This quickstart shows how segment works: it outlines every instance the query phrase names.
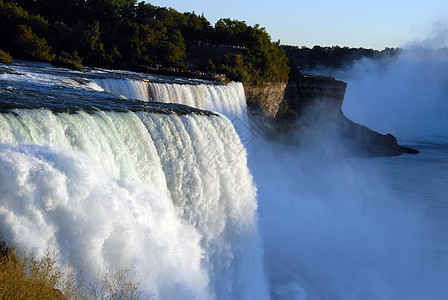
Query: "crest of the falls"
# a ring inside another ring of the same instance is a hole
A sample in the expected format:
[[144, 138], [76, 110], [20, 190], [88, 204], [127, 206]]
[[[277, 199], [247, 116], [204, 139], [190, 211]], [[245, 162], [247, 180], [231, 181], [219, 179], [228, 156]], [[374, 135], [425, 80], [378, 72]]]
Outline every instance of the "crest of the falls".
[[184, 104], [189, 106], [213, 111], [221, 113], [231, 118], [238, 118], [246, 116], [246, 100], [242, 83], [232, 82], [228, 84], [208, 84], [204, 83], [188, 84], [153, 82], [131, 79], [95, 79], [95, 82], [106, 91], [123, 96], [130, 99], [135, 99], [143, 101], [149, 101]]
[[216, 85], [202, 84], [198, 85], [172, 84], [150, 82], [148, 83], [151, 96], [154, 101], [177, 103], [184, 104], [203, 109], [219, 112], [229, 117], [240, 117], [246, 114], [246, 100], [242, 83], [232, 82], [226, 85]]
[[121, 79], [108, 79], [98, 78], [94, 81], [106, 91], [119, 95], [121, 95], [129, 99], [136, 99], [142, 101], [149, 101], [149, 97], [148, 86], [147, 82], [141, 80]]
[[[16, 81], [2, 79], [0, 126], [0, 238], [9, 244], [17, 243], [40, 255], [48, 247], [55, 250], [62, 259], [85, 270], [101, 268], [110, 264], [117, 268], [130, 268], [140, 283], [145, 296], [163, 299], [253, 299], [268, 298], [268, 292], [262, 265], [262, 252], [257, 230], [257, 211], [256, 190], [247, 166], [246, 150], [232, 123], [225, 117], [175, 106], [163, 109], [148, 103], [141, 107], [133, 101], [120, 103], [120, 99], [103, 92], [69, 87], [63, 89], [59, 82], [53, 86], [50, 75], [46, 85], [22, 82], [19, 74], [13, 74]], [[19, 106], [38, 99], [37, 105]], [[73, 75], [57, 74], [62, 80]], [[88, 109], [89, 98], [93, 100], [92, 109]], [[77, 76], [73, 81], [74, 86], [80, 80]], [[33, 79], [23, 76], [24, 81]]]
[[109, 79], [93, 79], [97, 84], [106, 91], [112, 93], [131, 99], [136, 99], [141, 101], [145, 101], [182, 104], [192, 107], [220, 113], [229, 118], [236, 129], [241, 140], [247, 146], [253, 141], [255, 137], [249, 124], [246, 99], [242, 83], [236, 82], [231, 82], [227, 84], [205, 83], [172, 83], [143, 80], [139, 80], [127, 78], [111, 78]]

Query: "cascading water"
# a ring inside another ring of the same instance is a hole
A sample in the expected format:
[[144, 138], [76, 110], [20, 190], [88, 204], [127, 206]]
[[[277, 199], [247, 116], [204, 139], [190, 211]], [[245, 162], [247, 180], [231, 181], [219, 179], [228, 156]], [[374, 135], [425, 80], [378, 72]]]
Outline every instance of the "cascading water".
[[[17, 243], [41, 255], [47, 247], [55, 249], [60, 257], [84, 270], [102, 268], [106, 263], [118, 268], [131, 268], [145, 295], [163, 299], [231, 299], [259, 299], [268, 297], [262, 264], [262, 253], [256, 225], [256, 190], [247, 166], [245, 149], [231, 123], [225, 117], [185, 107], [172, 105], [141, 104], [78, 86], [63, 88], [58, 84], [50, 85], [51, 78], [43, 84], [30, 77], [8, 70], [1, 79], [0, 154], [0, 236], [8, 243]], [[73, 75], [65, 75], [77, 82], [86, 82]], [[22, 74], [31, 70], [21, 69]], [[45, 76], [43, 70], [38, 78]]]
[[173, 82], [160, 82], [137, 79], [113, 78], [103, 79], [93, 78], [94, 82], [106, 91], [123, 96], [129, 99], [135, 99], [145, 101], [182, 104], [201, 109], [205, 109], [223, 114], [231, 120], [239, 135], [244, 144], [247, 145], [254, 140], [253, 132], [250, 127], [247, 112], [247, 105], [244, 90], [242, 83], [236, 82], [231, 82], [227, 85], [210, 82], [182, 82], [182, 84]]
[[169, 84], [152, 82], [148, 84], [150, 92], [154, 101], [169, 102], [178, 103], [222, 113], [230, 117], [241, 117], [246, 115], [246, 101], [243, 87], [241, 83], [232, 82], [226, 85], [209, 85], [203, 84], [198, 86], [192, 85]]
[[148, 102], [149, 100], [148, 86], [147, 82], [140, 80], [113, 79], [98, 78], [94, 81], [106, 91], [119, 95], [121, 95], [129, 99], [136, 99]]
[[[56, 249], [61, 257], [83, 268], [102, 268], [103, 264], [113, 263], [115, 267], [131, 267], [145, 294], [163, 299], [366, 299], [445, 299], [448, 293], [447, 172], [448, 168], [446, 126], [446, 76], [437, 81], [436, 96], [425, 103], [438, 104], [424, 111], [428, 121], [411, 145], [422, 151], [419, 155], [381, 158], [338, 157], [333, 151], [340, 141], [331, 136], [317, 137], [300, 149], [286, 149], [258, 137], [249, 151], [249, 165], [257, 184], [258, 212], [254, 185], [246, 163], [246, 151], [243, 146], [244, 139], [233, 119], [236, 130], [224, 116], [184, 106], [128, 100], [148, 95], [148, 101], [177, 102], [217, 110], [230, 118], [242, 112], [241, 121], [245, 116], [244, 92], [240, 84], [206, 86], [200, 81], [160, 78], [151, 78], [151, 82], [142, 81], [146, 75], [106, 70], [82, 73], [17, 65], [10, 68], [0, 67], [0, 237], [10, 243], [16, 242], [40, 254], [48, 247]], [[424, 98], [400, 98], [401, 93], [395, 93], [384, 102], [356, 95], [377, 95], [379, 78], [402, 78], [398, 76], [384, 76], [380, 73], [373, 79], [357, 81], [356, 89], [349, 88], [344, 112], [364, 116], [356, 101], [367, 100], [365, 115], [375, 110], [392, 121], [401, 110], [420, 111]], [[406, 118], [408, 125], [397, 127], [415, 132], [413, 118]], [[379, 131], [384, 119], [375, 117], [371, 126]], [[257, 233], [257, 213], [263, 243], [261, 248]], [[420, 87], [407, 82], [399, 88]], [[428, 138], [428, 134], [438, 136], [435, 144]], [[389, 87], [380, 91], [386, 96], [393, 89]], [[261, 261], [262, 256], [266, 270], [266, 281]], [[396, 110], [387, 115], [391, 104]], [[218, 103], [235, 103], [226, 107]]]
[[243, 87], [241, 83], [233, 82], [225, 85], [221, 84], [204, 83], [186, 84], [171, 83], [149, 82], [140, 80], [126, 79], [99, 79], [97, 78], [93, 80], [106, 91], [123, 96], [129, 99], [135, 99], [143, 101], [149, 101], [184, 104], [189, 106], [218, 112], [230, 117], [242, 117], [246, 116], [246, 101]]

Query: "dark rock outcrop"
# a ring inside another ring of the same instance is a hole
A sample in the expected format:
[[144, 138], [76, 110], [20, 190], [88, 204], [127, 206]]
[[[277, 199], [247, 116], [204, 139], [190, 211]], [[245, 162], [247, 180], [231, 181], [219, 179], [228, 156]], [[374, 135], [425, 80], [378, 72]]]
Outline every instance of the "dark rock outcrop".
[[285, 92], [285, 100], [292, 109], [300, 116], [304, 114], [306, 110], [315, 105], [318, 100], [322, 104], [320, 108], [329, 113], [337, 112], [341, 112], [341, 109], [344, 98], [347, 85], [345, 82], [339, 81], [329, 77], [315, 76], [304, 76], [295, 81], [291, 81], [288, 85]]
[[[301, 75], [287, 84], [266, 84], [261, 87], [245, 87], [249, 113], [254, 124], [261, 128], [270, 136], [281, 139], [286, 142], [299, 144], [311, 136], [315, 138], [317, 136], [323, 139], [332, 137], [345, 149], [356, 155], [389, 156], [399, 155], [403, 153], [419, 153], [417, 150], [400, 146], [394, 136], [390, 134], [384, 135], [369, 129], [346, 118], [342, 111], [342, 105], [344, 98], [347, 84], [329, 77], [315, 76], [305, 76]], [[280, 113], [279, 109], [282, 104], [298, 115], [293, 127], [290, 118], [284, 118], [285, 114]]]

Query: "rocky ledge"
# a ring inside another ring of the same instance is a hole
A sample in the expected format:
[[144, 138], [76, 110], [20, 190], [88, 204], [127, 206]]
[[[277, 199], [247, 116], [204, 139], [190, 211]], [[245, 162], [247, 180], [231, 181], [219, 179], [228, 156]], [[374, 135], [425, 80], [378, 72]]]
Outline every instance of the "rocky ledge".
[[268, 84], [258, 87], [245, 87], [248, 108], [252, 122], [269, 134], [274, 137], [282, 139], [288, 143], [301, 143], [310, 137], [333, 138], [347, 150], [357, 155], [380, 156], [393, 156], [405, 153], [416, 154], [420, 151], [399, 145], [396, 138], [390, 134], [381, 134], [354, 122], [345, 117], [342, 111], [342, 105], [344, 98], [347, 84], [329, 77], [301, 75], [286, 84]]

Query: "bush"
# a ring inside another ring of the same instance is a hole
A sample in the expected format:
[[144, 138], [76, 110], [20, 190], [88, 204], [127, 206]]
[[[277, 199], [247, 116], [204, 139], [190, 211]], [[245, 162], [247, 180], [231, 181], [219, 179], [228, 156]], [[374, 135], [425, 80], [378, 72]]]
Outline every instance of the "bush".
[[56, 261], [54, 253], [47, 251], [42, 259], [38, 259], [19, 248], [14, 248], [6, 249], [2, 245], [2, 255], [0, 258], [0, 298], [5, 299], [64, 299], [63, 295], [75, 297], [79, 296], [76, 290], [75, 277], [73, 274], [66, 274], [69, 276], [64, 276], [62, 269], [56, 265]]
[[115, 270], [110, 267], [106, 267], [104, 272], [91, 275], [82, 274], [79, 270], [71, 266], [62, 267], [62, 263], [56, 259], [56, 253], [47, 249], [43, 258], [38, 259], [32, 254], [19, 247], [6, 248], [4, 244], [0, 242], [0, 299], [138, 299], [139, 293], [139, 285], [132, 282], [131, 272], [127, 269], [121, 270]]
[[66, 68], [83, 72], [84, 70], [82, 66], [82, 58], [79, 57], [76, 51], [71, 54], [69, 54], [65, 52], [63, 52], [51, 62], [52, 65], [58, 67]]
[[8, 53], [2, 50], [0, 50], [0, 63], [6, 64], [10, 64], [12, 61], [12, 56]]

